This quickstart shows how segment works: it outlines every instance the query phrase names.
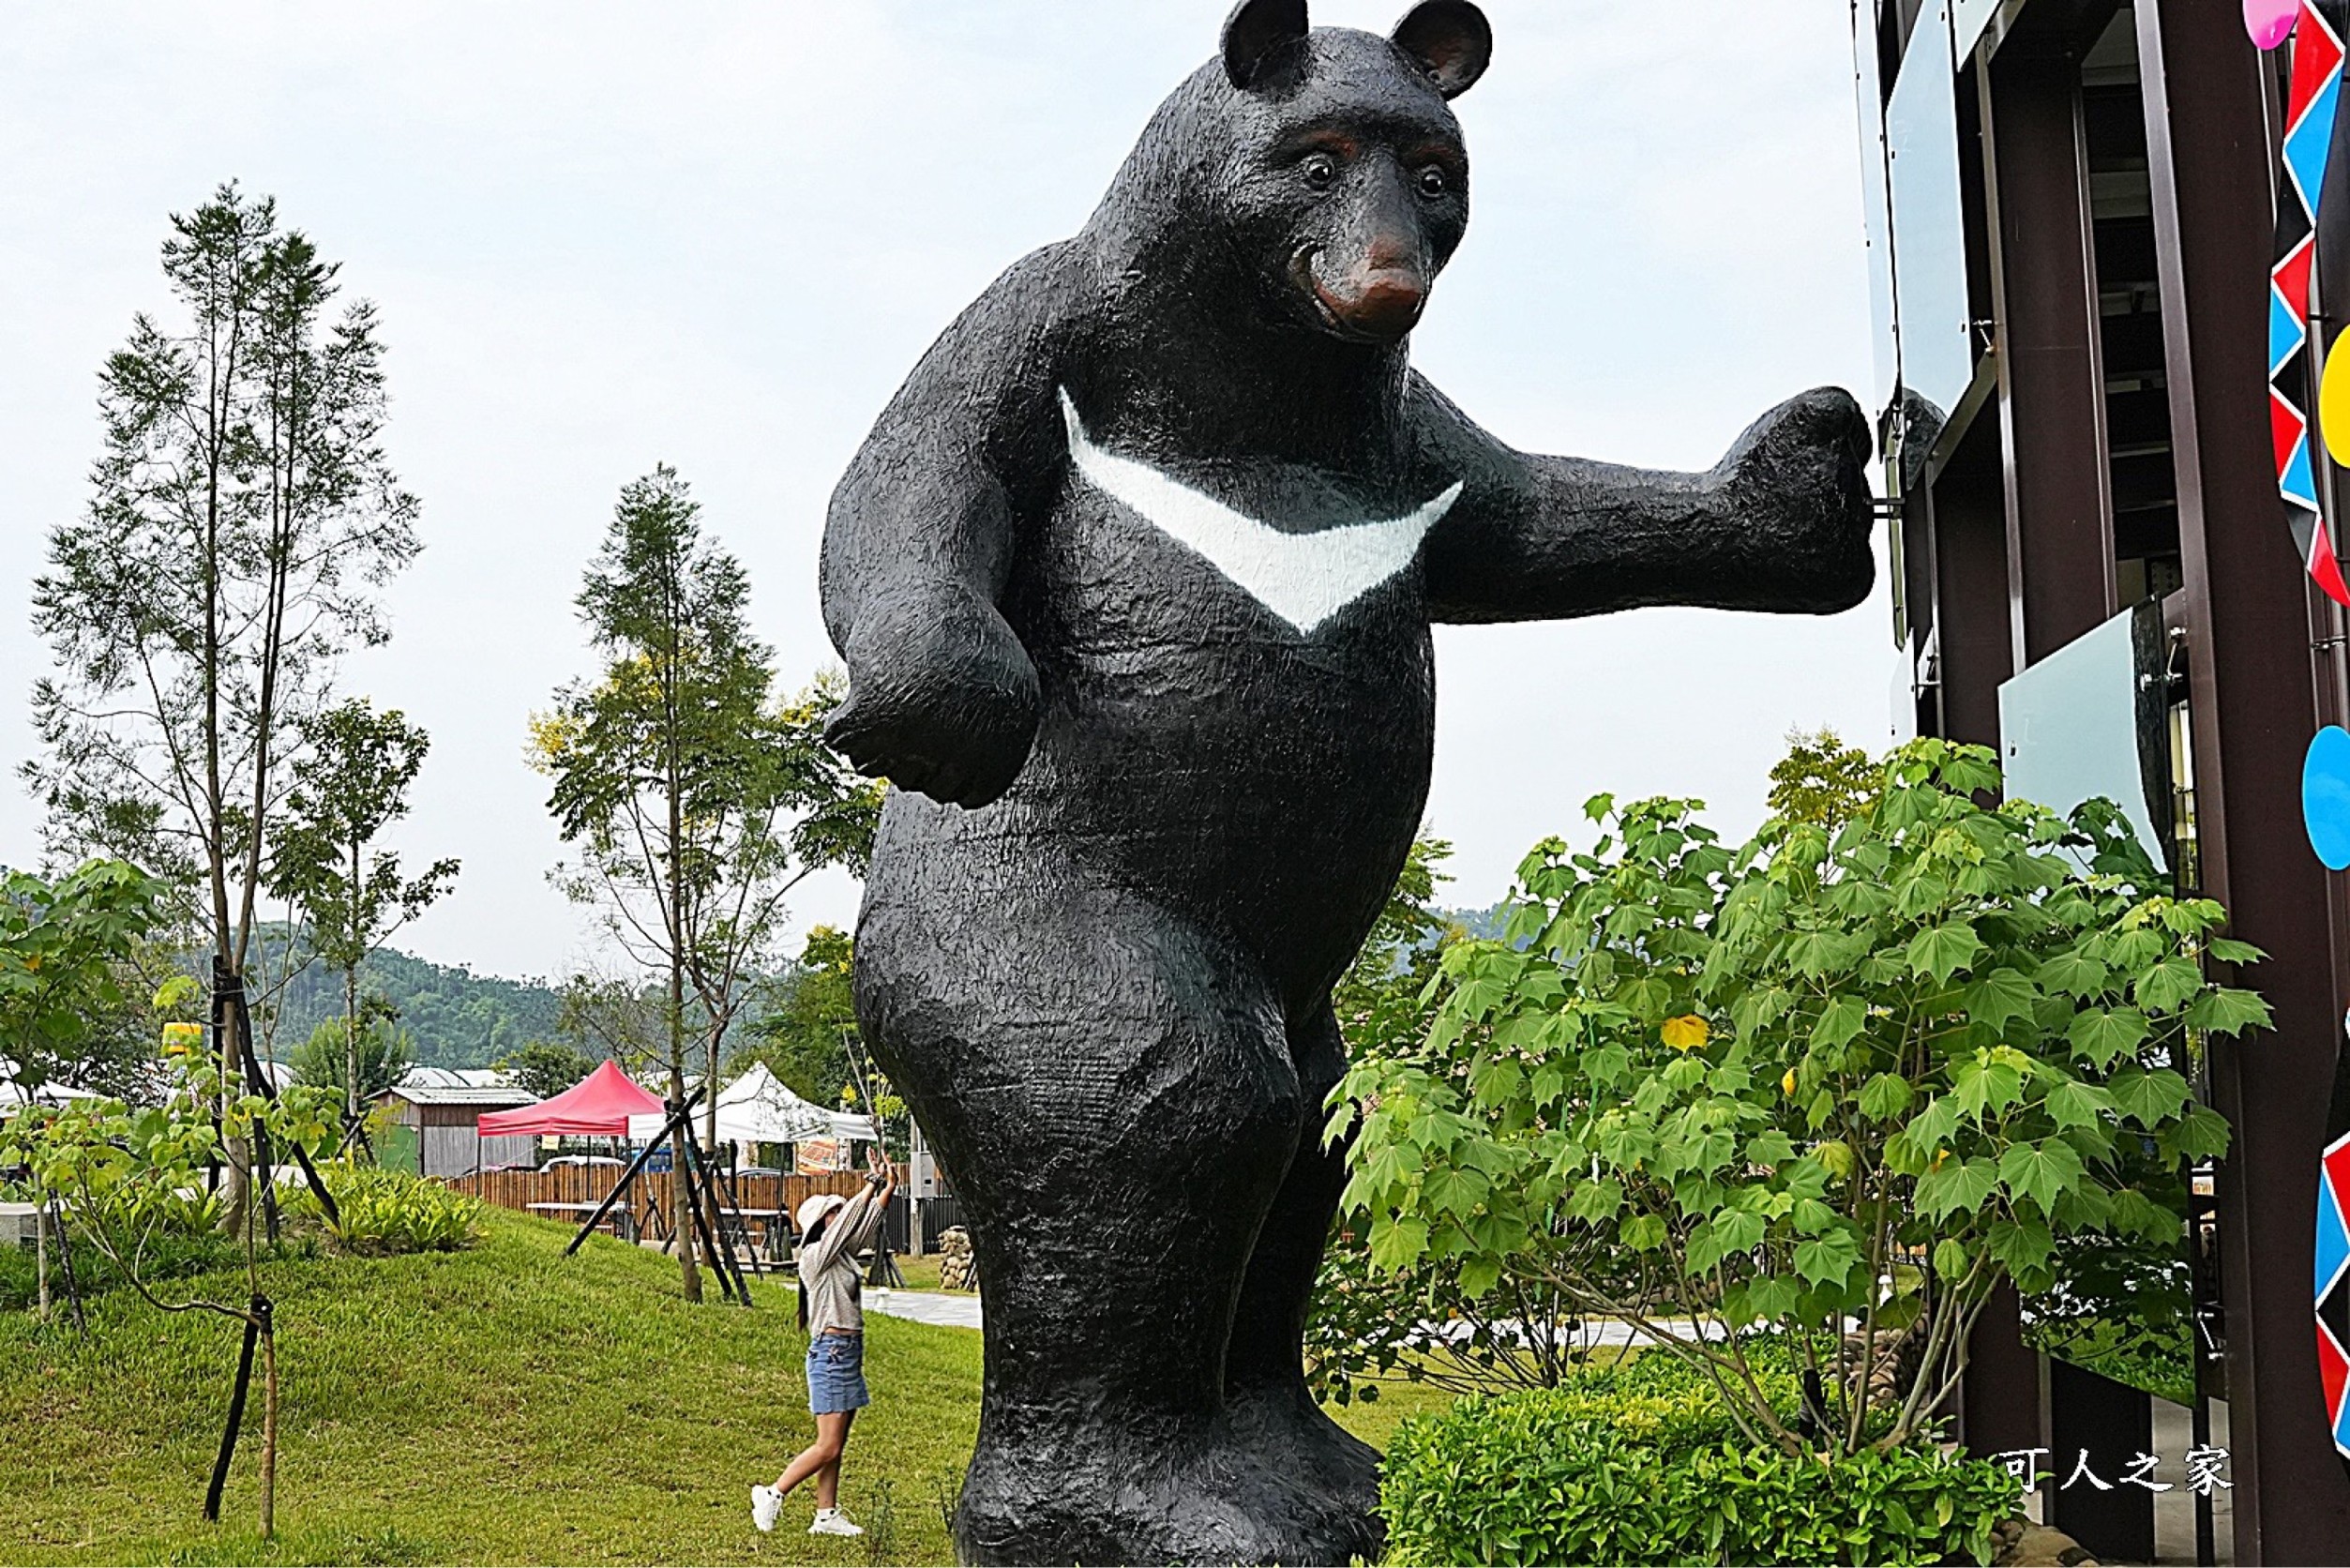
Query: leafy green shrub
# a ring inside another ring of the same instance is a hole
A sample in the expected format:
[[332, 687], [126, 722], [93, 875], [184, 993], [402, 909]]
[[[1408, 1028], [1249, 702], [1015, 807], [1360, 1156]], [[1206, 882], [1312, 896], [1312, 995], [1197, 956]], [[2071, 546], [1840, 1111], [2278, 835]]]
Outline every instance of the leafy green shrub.
[[[1387, 1454], [1380, 1508], [1388, 1530], [1388, 1560], [1394, 1564], [1650, 1562], [1925, 1564], [1948, 1560], [1990, 1561], [1992, 1528], [2014, 1510], [2018, 1486], [2001, 1467], [1921, 1446], [1856, 1453], [1831, 1463], [1744, 1442], [1718, 1396], [1685, 1380], [1656, 1379], [1653, 1390], [1625, 1393], [1596, 1377], [1556, 1389], [1464, 1399], [1446, 1414], [1410, 1418], [1400, 1427]], [[1651, 1354], [1632, 1364], [1669, 1362]]]
[[[1442, 950], [1437, 1018], [1416, 1052], [1360, 1054], [1333, 1098], [1332, 1139], [1354, 1130], [1343, 1222], [1366, 1229], [1371, 1264], [1392, 1274], [1433, 1266], [1454, 1271], [1466, 1297], [1548, 1288], [1584, 1313], [1641, 1323], [1675, 1356], [1708, 1367], [1743, 1394], [1733, 1415], [1789, 1456], [1906, 1446], [1945, 1418], [1973, 1324], [2003, 1277], [2032, 1296], [2059, 1284], [2059, 1251], [2124, 1243], [2169, 1250], [2182, 1232], [2176, 1177], [2150, 1193], [2141, 1173], [2223, 1153], [2229, 1124], [2192, 1096], [2195, 1041], [2269, 1025], [2259, 996], [2206, 978], [2260, 959], [2259, 950], [2223, 936], [2220, 904], [2171, 896], [2111, 803], [2087, 802], [2067, 820], [2022, 800], [1984, 807], [2000, 779], [1992, 752], [1928, 738], [1895, 750], [1867, 785], [1818, 792], [1825, 820], [1781, 814], [1733, 852], [1680, 800], [1590, 803], [1604, 832], [1589, 853], [1547, 839], [1522, 863], [1501, 941], [1459, 941]], [[1786, 1336], [1820, 1386], [1827, 1430], [1800, 1434], [1760, 1386], [1731, 1331], [1760, 1323]], [[1593, 1246], [1617, 1260], [1613, 1275], [1587, 1266]]]
[[340, 1166], [322, 1173], [339, 1211], [339, 1224], [328, 1223], [326, 1229], [343, 1251], [378, 1254], [459, 1250], [475, 1242], [482, 1205], [475, 1199], [416, 1175], [379, 1168]]

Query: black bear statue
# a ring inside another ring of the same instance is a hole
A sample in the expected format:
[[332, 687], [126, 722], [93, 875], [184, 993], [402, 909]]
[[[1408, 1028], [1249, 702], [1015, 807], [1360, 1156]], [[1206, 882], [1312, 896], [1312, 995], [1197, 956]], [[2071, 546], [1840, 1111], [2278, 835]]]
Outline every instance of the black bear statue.
[[1016, 262], [937, 339], [883, 412], [832, 497], [821, 568], [823, 616], [851, 680], [828, 737], [861, 770], [891, 780], [857, 933], [854, 996], [862, 1030], [952, 1173], [986, 1284], [984, 1407], [956, 1526], [966, 1562], [1339, 1562], [1378, 1554], [1377, 1455], [1317, 1409], [1301, 1375], [1302, 1329], [1345, 1165], [1319, 1135], [1344, 1051], [1329, 994], [1380, 910], [1424, 812], [1434, 735], [1431, 623], [1557, 619], [1663, 603], [1824, 614], [1859, 603], [1872, 585], [1866, 422], [1844, 391], [1807, 392], [1764, 415], [1710, 471], [1666, 474], [1515, 451], [1486, 433], [1409, 367], [1408, 339], [1469, 218], [1469, 160], [1451, 104], [1487, 67], [1491, 30], [1468, 0], [1425, 0], [1387, 36], [1308, 26], [1304, 0], [1244, 0], [1226, 22], [1221, 51], [1158, 108], [1082, 233]]

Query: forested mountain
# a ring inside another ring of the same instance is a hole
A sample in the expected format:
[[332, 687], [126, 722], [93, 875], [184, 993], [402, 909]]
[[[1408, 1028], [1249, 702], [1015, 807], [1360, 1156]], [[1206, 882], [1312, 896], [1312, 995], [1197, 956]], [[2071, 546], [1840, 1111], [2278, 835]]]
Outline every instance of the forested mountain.
[[[398, 1025], [413, 1038], [414, 1062], [428, 1065], [483, 1067], [530, 1041], [557, 1037], [558, 992], [541, 981], [475, 974], [469, 968], [444, 966], [385, 947], [360, 970], [360, 992], [383, 994], [398, 1011]], [[288, 985], [279, 999], [274, 1051], [281, 1059], [323, 1019], [341, 1016], [343, 1002], [339, 974], [313, 962]]]

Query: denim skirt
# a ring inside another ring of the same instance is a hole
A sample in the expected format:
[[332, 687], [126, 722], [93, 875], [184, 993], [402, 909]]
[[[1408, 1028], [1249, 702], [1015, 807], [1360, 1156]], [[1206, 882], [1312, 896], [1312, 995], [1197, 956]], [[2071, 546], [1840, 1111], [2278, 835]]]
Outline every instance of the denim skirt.
[[863, 1334], [825, 1333], [811, 1337], [806, 1365], [811, 1412], [817, 1414], [851, 1411], [864, 1408], [871, 1402], [863, 1373]]

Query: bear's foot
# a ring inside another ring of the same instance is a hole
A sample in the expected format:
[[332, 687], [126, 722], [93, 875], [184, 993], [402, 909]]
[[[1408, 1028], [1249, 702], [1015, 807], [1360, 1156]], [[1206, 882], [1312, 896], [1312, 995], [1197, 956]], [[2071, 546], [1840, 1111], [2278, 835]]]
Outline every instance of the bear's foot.
[[1172, 1432], [1163, 1419], [1130, 1420], [1102, 1411], [1082, 1425], [1011, 1440], [983, 1438], [963, 1490], [956, 1530], [959, 1559], [969, 1564], [1341, 1564], [1376, 1554], [1378, 1532], [1355, 1501], [1332, 1496], [1311, 1476], [1284, 1472], [1277, 1457], [1257, 1454], [1256, 1441], [1222, 1419]]
[[1259, 1464], [1288, 1478], [1293, 1485], [1310, 1488], [1329, 1508], [1359, 1521], [1358, 1539], [1348, 1553], [1377, 1562], [1383, 1547], [1383, 1530], [1375, 1513], [1379, 1497], [1380, 1457], [1376, 1450], [1343, 1428], [1315, 1402], [1302, 1381], [1287, 1380], [1228, 1389], [1228, 1416], [1239, 1441]]

